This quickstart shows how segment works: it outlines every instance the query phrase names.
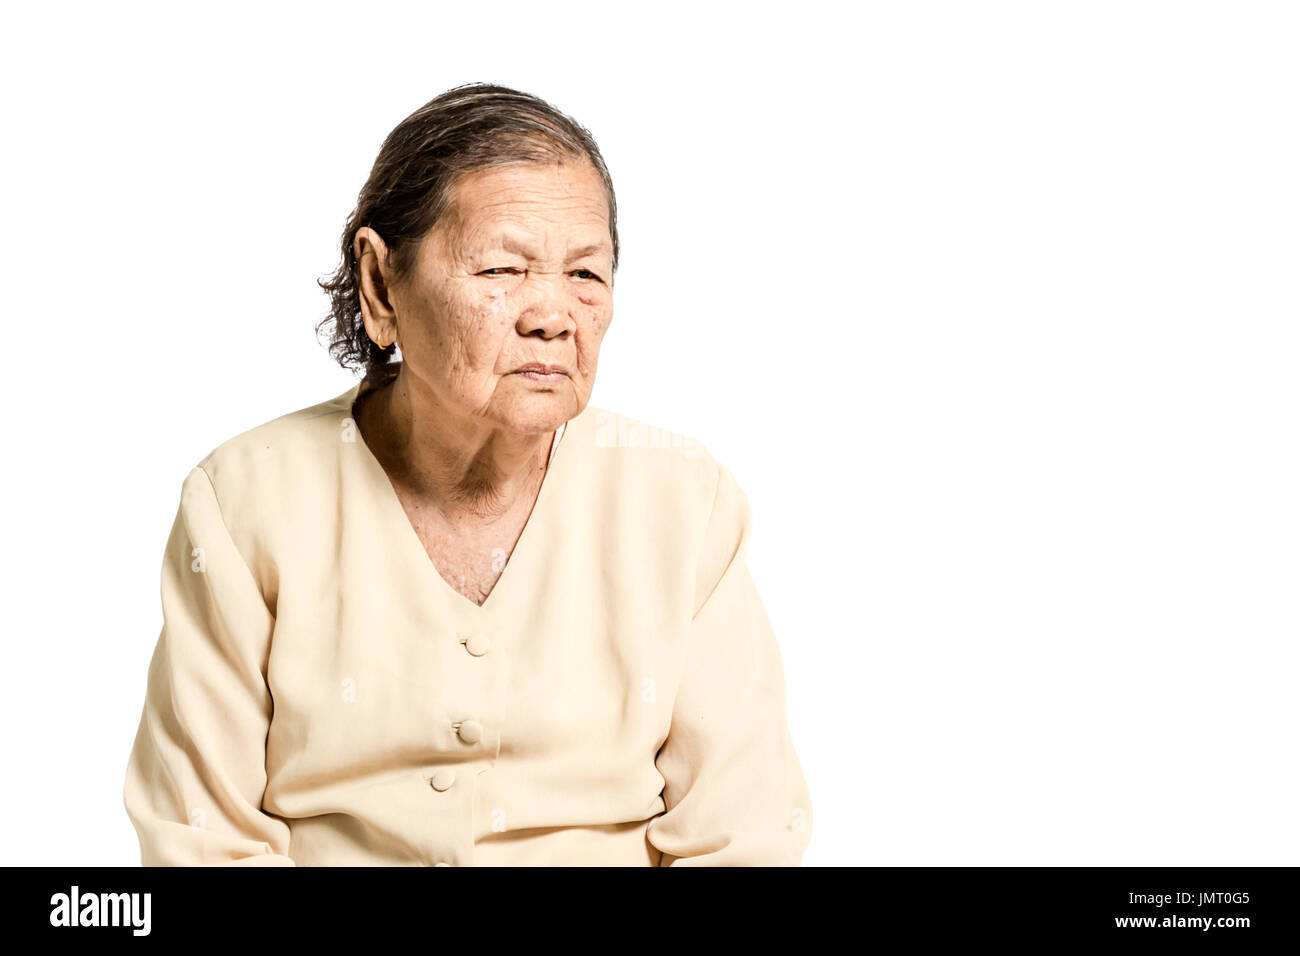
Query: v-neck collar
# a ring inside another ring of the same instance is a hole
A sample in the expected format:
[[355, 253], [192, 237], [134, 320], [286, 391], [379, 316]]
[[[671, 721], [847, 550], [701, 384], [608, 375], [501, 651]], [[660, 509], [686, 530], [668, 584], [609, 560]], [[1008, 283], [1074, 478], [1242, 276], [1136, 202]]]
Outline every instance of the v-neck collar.
[[586, 414], [586, 408], [571, 420], [560, 425], [553, 439], [546, 472], [532, 509], [505, 565], [483, 603], [477, 604], [458, 591], [441, 574], [413, 526], [387, 473], [355, 424], [355, 404], [362, 395], [387, 383], [372, 385], [363, 380], [339, 398], [349, 418], [353, 418], [358, 456], [385, 521], [384, 533], [394, 546], [408, 552], [409, 560], [423, 567], [421, 578], [430, 581], [430, 586], [443, 593], [451, 604], [473, 617], [487, 616], [500, 604], [506, 603], [511, 593], [527, 585], [514, 583], [516, 578], [537, 580], [537, 576], [529, 573], [543, 554], [544, 543], [533, 539], [549, 537], [553, 527], [553, 501], [564, 481], [569, 462], [573, 458], [572, 441], [561, 442], [568, 425]]

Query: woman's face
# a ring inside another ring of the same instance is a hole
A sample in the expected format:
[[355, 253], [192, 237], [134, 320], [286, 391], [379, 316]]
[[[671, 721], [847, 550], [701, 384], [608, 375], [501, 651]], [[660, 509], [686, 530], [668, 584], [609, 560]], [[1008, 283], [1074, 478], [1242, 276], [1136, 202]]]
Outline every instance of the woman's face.
[[612, 318], [612, 255], [606, 194], [597, 169], [587, 162], [501, 166], [464, 175], [455, 185], [450, 213], [422, 239], [409, 277], [389, 291], [404, 368], [451, 410], [521, 433], [549, 432], [579, 413], [588, 402], [595, 377], [599, 347]]

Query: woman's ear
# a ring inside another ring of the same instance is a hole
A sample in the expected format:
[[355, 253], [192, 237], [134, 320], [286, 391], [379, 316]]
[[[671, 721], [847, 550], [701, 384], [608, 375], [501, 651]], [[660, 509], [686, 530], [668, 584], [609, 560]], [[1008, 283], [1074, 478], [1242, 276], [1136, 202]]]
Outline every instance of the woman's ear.
[[365, 328], [370, 338], [381, 348], [387, 348], [397, 340], [396, 312], [391, 299], [390, 279], [391, 271], [387, 246], [380, 235], [370, 227], [362, 227], [357, 232], [353, 242], [353, 252], [358, 264], [358, 295]]

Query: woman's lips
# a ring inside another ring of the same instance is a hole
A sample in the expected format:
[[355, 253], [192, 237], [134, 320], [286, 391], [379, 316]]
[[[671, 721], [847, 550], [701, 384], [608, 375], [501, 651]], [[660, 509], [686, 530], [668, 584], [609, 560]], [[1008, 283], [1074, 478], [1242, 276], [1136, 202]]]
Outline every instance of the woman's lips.
[[511, 374], [518, 375], [532, 381], [547, 383], [559, 382], [567, 377], [567, 370], [562, 366], [546, 365], [534, 363], [519, 367]]

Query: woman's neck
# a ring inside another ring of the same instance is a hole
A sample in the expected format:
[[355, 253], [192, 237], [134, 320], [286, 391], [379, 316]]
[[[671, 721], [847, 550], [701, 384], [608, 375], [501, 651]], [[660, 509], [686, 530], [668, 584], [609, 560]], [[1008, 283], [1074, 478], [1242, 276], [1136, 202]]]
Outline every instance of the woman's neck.
[[551, 435], [524, 435], [450, 408], [403, 367], [390, 382], [369, 392], [357, 413], [358, 425], [366, 441], [390, 477], [437, 509], [449, 524], [489, 524], [520, 507], [530, 510], [542, 483], [548, 463]]

